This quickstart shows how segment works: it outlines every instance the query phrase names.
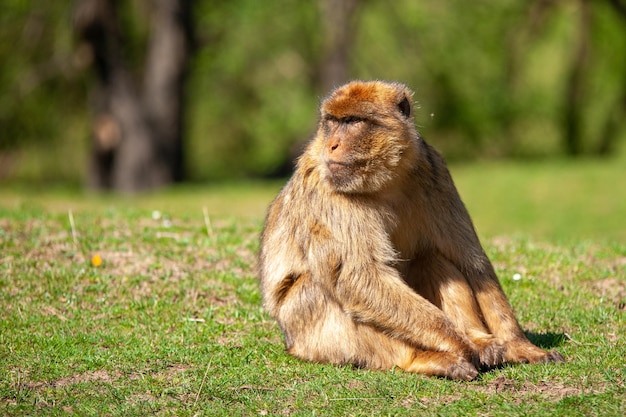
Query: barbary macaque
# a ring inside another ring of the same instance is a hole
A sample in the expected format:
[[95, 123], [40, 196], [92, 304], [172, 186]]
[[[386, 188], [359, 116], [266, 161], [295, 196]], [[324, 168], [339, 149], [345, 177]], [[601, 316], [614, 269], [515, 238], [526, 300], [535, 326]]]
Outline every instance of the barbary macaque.
[[491, 263], [480, 244], [469, 215], [456, 189], [442, 156], [422, 139], [414, 127], [412, 92], [401, 83], [377, 81], [353, 81], [335, 90], [321, 103], [318, 131], [300, 158], [293, 176], [270, 206], [261, 240], [259, 259], [261, 289], [265, 308], [278, 321], [289, 353], [301, 359], [322, 363], [349, 364], [359, 367], [384, 370], [398, 367], [406, 371], [472, 381], [481, 369], [508, 363], [564, 362], [562, 354], [537, 348], [525, 336], [500, 285]]

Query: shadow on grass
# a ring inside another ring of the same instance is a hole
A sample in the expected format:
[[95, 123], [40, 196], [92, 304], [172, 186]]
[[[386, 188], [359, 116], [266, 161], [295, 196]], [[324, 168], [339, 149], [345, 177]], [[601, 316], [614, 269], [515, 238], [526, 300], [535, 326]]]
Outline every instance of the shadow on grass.
[[526, 335], [531, 342], [537, 346], [544, 349], [549, 349], [563, 345], [566, 338], [564, 333], [553, 333], [551, 332], [543, 333], [525, 332]]

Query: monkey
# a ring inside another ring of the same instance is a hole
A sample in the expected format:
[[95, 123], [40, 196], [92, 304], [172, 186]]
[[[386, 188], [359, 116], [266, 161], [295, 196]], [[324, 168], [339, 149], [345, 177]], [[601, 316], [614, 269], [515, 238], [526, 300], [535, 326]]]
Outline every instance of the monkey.
[[556, 351], [546, 351], [532, 344], [522, 330], [478, 237], [441, 154], [425, 141], [415, 128], [412, 91], [404, 84], [384, 81], [353, 81], [332, 91], [321, 103], [317, 131], [298, 160], [291, 178], [270, 205], [261, 234], [258, 261], [263, 306], [280, 325], [288, 354], [307, 361], [348, 365], [360, 368], [387, 370], [397, 367], [405, 371], [452, 379], [473, 380], [480, 371], [509, 363], [533, 363], [564, 362], [564, 357]]

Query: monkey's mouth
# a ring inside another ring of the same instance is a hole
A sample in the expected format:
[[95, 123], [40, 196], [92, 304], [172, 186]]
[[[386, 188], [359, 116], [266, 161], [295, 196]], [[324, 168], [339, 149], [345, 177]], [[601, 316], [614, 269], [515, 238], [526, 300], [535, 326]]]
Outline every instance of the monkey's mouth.
[[339, 173], [343, 171], [344, 171], [350, 167], [350, 164], [346, 162], [337, 161], [331, 160], [326, 160], [326, 165], [329, 171], [333, 174]]
[[367, 166], [368, 160], [364, 158], [350, 158], [345, 160], [340, 160], [326, 159], [325, 163], [330, 172], [333, 173], [338, 172], [353, 171]]

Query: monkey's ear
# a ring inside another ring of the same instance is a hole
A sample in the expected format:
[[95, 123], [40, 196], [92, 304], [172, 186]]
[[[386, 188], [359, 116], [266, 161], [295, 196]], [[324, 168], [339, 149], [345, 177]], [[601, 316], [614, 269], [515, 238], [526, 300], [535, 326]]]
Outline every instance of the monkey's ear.
[[411, 108], [410, 103], [407, 97], [405, 96], [403, 100], [398, 104], [398, 107], [401, 112], [405, 117], [409, 117], [410, 116]]

